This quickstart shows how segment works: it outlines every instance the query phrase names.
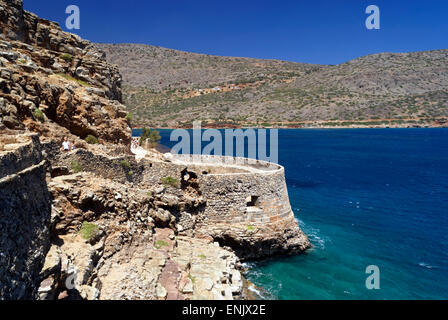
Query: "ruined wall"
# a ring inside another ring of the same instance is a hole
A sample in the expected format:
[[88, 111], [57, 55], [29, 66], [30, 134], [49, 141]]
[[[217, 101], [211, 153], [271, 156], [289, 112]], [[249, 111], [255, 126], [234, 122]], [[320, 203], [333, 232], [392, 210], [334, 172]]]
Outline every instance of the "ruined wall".
[[0, 177], [2, 177], [19, 172], [33, 165], [42, 161], [42, 158], [40, 144], [37, 135], [12, 135], [2, 134], [0, 138], [0, 151], [2, 155], [0, 159]]
[[39, 140], [36, 135], [8, 136], [3, 134], [0, 138], [0, 166], [2, 170], [0, 176], [0, 299], [35, 299], [39, 280], [39, 273], [42, 268], [46, 254], [49, 248], [49, 226], [51, 210], [50, 198], [45, 179], [46, 174], [45, 163], [40, 152]]
[[53, 143], [47, 143], [43, 148], [52, 166], [51, 169], [52, 176], [56, 176], [60, 175], [54, 172], [58, 171], [67, 174], [70, 172], [74, 172], [75, 165], [79, 165], [79, 171], [90, 172], [106, 179], [110, 179], [122, 183], [129, 182], [140, 183], [142, 179], [142, 174], [144, 170], [144, 166], [136, 162], [134, 157], [125, 155], [117, 157], [110, 157], [106, 155], [95, 154], [85, 149], [78, 149], [68, 152], [60, 151], [58, 146]]
[[181, 172], [188, 166], [180, 165], [169, 162], [151, 161], [146, 159], [142, 159], [141, 163], [144, 167], [143, 175], [142, 178], [142, 182], [149, 185], [154, 184], [159, 184], [162, 178], [168, 177], [172, 177], [176, 179], [181, 180]]
[[[60, 154], [51, 162], [55, 165], [70, 167], [71, 161], [76, 160], [82, 167], [82, 171], [91, 172], [101, 177], [123, 183], [127, 182], [131, 183], [130, 187], [144, 189], [149, 196], [156, 185], [159, 194], [167, 187], [175, 197], [177, 204], [168, 206], [161, 204], [164, 213], [168, 212], [174, 220], [169, 225], [181, 235], [211, 237], [222, 244], [232, 247], [241, 258], [259, 258], [275, 254], [300, 252], [309, 247], [309, 240], [300, 229], [290, 205], [283, 167], [262, 161], [209, 156], [200, 158], [185, 156], [168, 155], [143, 159], [139, 162], [125, 157], [118, 158], [96, 155], [84, 150], [79, 150]], [[168, 177], [174, 178], [176, 183], [172, 185], [165, 185], [162, 180]], [[121, 162], [125, 158], [129, 163], [131, 168], [123, 168]], [[133, 171], [132, 177], [126, 174], [129, 169]], [[160, 205], [157, 199], [155, 206]]]

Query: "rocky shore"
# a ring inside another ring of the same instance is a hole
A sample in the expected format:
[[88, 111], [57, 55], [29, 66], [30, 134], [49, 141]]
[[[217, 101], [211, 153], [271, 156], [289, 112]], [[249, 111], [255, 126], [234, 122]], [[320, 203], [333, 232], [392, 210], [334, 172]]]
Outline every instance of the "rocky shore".
[[[63, 32], [58, 25], [23, 10], [22, 0], [0, 0], [0, 299], [39, 299], [43, 300], [70, 299], [157, 299], [246, 299], [241, 260], [262, 258], [270, 255], [301, 253], [310, 246], [308, 239], [299, 228], [289, 205], [283, 168], [279, 166], [271, 170], [221, 167], [211, 164], [199, 165], [177, 161], [152, 150], [149, 156], [137, 161], [129, 149], [131, 134], [125, 106], [121, 104], [121, 77], [117, 68], [106, 63], [104, 53], [76, 35]], [[62, 151], [60, 147], [64, 136], [76, 146], [73, 151]]]

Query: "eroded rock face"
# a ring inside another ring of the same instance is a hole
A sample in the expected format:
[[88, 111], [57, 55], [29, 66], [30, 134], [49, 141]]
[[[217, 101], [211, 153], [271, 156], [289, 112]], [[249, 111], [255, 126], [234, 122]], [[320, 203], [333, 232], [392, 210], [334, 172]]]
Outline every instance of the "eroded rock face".
[[226, 299], [230, 300], [241, 297], [243, 286], [240, 271], [235, 268], [238, 260], [234, 254], [206, 240], [186, 237], [174, 237], [174, 232], [169, 229], [156, 229], [152, 241], [145, 240], [132, 246], [127, 246], [112, 258], [106, 261], [98, 273], [98, 280], [101, 284], [102, 290], [101, 299], [129, 299], [136, 300], [140, 299], [161, 300], [208, 299]]
[[[128, 158], [129, 163], [123, 162], [126, 157], [114, 158], [78, 150], [67, 153], [56, 151], [45, 161], [41, 151], [47, 155], [52, 152], [51, 144], [41, 147], [37, 135], [2, 135], [0, 141], [2, 175], [0, 193], [3, 260], [1, 297], [6, 299], [37, 298], [44, 300], [69, 299], [240, 299], [243, 293], [243, 281], [239, 259], [230, 248], [224, 248], [210, 236], [195, 232], [195, 221], [203, 211], [206, 200], [198, 190], [199, 182], [189, 170], [191, 181], [184, 181], [176, 187], [125, 178], [130, 170], [138, 170], [138, 163]], [[73, 168], [65, 167], [75, 160], [81, 162], [84, 168], [78, 173], [73, 173]]]
[[[125, 108], [121, 103], [121, 77], [116, 66], [112, 66], [106, 63], [104, 53], [93, 47], [89, 41], [83, 40], [76, 35], [63, 32], [57, 23], [43, 19], [23, 10], [21, 0], [0, 0], [0, 128], [22, 129], [26, 128], [46, 136], [59, 137], [68, 133], [84, 139], [88, 135], [92, 135], [104, 141], [129, 143], [131, 133], [126, 120]], [[65, 128], [67, 132], [60, 132], [54, 123]]]
[[[42, 270], [39, 294], [40, 299], [55, 299], [59, 297], [66, 299], [130, 299], [134, 300], [147, 299], [172, 300], [195, 299], [229, 299], [242, 298], [243, 284], [238, 257], [232, 251], [223, 248], [210, 237], [194, 238], [192, 234], [181, 236], [177, 231], [182, 215], [179, 210], [194, 216], [197, 202], [191, 200], [191, 194], [186, 199], [179, 190], [158, 185], [148, 185], [109, 179], [93, 172], [81, 172], [76, 174], [64, 175], [53, 178], [48, 184], [53, 197], [51, 228], [53, 236], [53, 246], [47, 257], [45, 270], [60, 265], [52, 274]], [[96, 229], [88, 239], [82, 237], [82, 229], [86, 223]], [[71, 287], [67, 285], [67, 278], [72, 283]], [[72, 277], [76, 269], [76, 280]], [[58, 260], [53, 256], [58, 252]]]
[[308, 238], [299, 227], [294, 217], [287, 218], [272, 225], [259, 225], [249, 226], [246, 224], [233, 224], [221, 223], [203, 224], [199, 230], [200, 231], [210, 236], [223, 245], [231, 247], [239, 257], [246, 259], [259, 259], [277, 255], [285, 254], [289, 255], [303, 252], [311, 246]]

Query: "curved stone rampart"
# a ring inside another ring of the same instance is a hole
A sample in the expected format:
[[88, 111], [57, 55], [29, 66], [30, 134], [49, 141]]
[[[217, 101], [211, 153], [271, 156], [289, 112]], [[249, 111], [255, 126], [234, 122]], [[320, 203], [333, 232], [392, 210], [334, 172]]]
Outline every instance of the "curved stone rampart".
[[[309, 247], [309, 240], [300, 229], [290, 205], [283, 166], [258, 160], [212, 156], [185, 156], [152, 154], [138, 161], [121, 158], [111, 158], [104, 156], [96, 156], [84, 150], [77, 150], [61, 154], [55, 162], [69, 167], [72, 161], [76, 161], [82, 167], [82, 171], [89, 171], [104, 178], [133, 183], [141, 188], [163, 185], [184, 199], [177, 209], [173, 209], [171, 213], [176, 219], [175, 226], [180, 234], [192, 236], [196, 235], [211, 237], [222, 244], [232, 247], [241, 258], [259, 258], [275, 254], [300, 252]], [[193, 210], [185, 203], [197, 203]]]
[[143, 182], [154, 183], [159, 183], [163, 177], [172, 177], [178, 179], [185, 186], [191, 178], [197, 180], [198, 188], [197, 193], [206, 200], [206, 205], [196, 219], [195, 231], [199, 234], [210, 236], [219, 241], [224, 245], [229, 245], [243, 258], [258, 258], [279, 253], [290, 253], [303, 251], [310, 246], [308, 239], [300, 229], [290, 205], [283, 167], [277, 164], [252, 159], [212, 156], [184, 155], [174, 155], [168, 154], [164, 157], [170, 162], [144, 160]]

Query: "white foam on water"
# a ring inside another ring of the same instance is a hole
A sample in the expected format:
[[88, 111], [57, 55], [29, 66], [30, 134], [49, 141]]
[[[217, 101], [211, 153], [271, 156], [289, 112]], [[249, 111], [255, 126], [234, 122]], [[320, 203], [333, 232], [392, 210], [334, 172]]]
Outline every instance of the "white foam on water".
[[436, 268], [438, 267], [434, 266], [428, 264], [424, 262], [421, 262], [417, 264], [420, 266], [428, 269], [431, 269]]
[[264, 300], [268, 299], [261, 293], [261, 291], [256, 289], [254, 285], [249, 285], [248, 290], [254, 293], [259, 297]]
[[322, 250], [326, 249], [325, 248], [326, 241], [325, 237], [321, 236], [320, 233], [321, 233], [320, 229], [309, 226], [299, 219], [296, 218], [296, 220], [301, 227], [303, 231], [307, 234], [311, 242], [318, 248]]

